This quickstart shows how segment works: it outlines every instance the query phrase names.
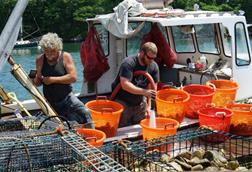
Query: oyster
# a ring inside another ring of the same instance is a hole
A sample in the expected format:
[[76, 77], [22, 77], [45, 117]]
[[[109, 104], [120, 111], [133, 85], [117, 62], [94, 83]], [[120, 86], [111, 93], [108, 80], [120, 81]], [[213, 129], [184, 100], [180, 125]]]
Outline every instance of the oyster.
[[168, 154], [163, 154], [161, 157], [160, 161], [165, 163], [169, 163], [172, 157]]
[[227, 169], [234, 170], [239, 167], [239, 162], [237, 161], [229, 161], [226, 166]]
[[204, 167], [200, 164], [197, 165], [192, 167], [191, 170], [194, 171], [200, 171], [204, 169]]
[[210, 150], [212, 151], [206, 151], [203, 157], [204, 158], [206, 158], [210, 161], [214, 161], [218, 164], [223, 163], [221, 164], [225, 164], [227, 163], [227, 159], [225, 158], [221, 152], [218, 152], [214, 150]]
[[172, 162], [168, 163], [168, 164], [173, 167], [176, 171], [183, 171], [182, 167], [177, 163], [175, 162]]
[[192, 152], [186, 151], [184, 152], [183, 152], [177, 155], [176, 157], [182, 157], [187, 159], [191, 159], [192, 157]]
[[201, 148], [199, 148], [199, 149], [193, 152], [192, 157], [198, 157], [199, 159], [203, 159], [204, 153], [205, 155], [205, 150], [204, 150]]

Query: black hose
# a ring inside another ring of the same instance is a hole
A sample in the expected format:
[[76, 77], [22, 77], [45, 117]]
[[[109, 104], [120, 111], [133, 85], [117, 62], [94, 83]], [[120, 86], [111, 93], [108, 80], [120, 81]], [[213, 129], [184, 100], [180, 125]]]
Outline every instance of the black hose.
[[63, 116], [51, 116], [46, 118], [41, 122], [41, 123], [38, 128], [39, 130], [41, 128], [44, 123], [48, 120], [52, 118], [57, 118], [57, 117], [61, 119], [66, 122], [69, 129], [70, 130], [71, 130], [71, 126], [68, 120]]

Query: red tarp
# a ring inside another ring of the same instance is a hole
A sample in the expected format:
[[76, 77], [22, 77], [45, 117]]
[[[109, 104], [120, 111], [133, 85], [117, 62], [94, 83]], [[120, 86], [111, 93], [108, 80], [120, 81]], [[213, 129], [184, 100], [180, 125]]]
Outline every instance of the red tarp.
[[148, 33], [143, 37], [142, 44], [143, 44], [146, 42], [151, 42], [155, 43], [158, 49], [158, 52], [157, 57], [155, 60], [159, 66], [166, 64], [166, 65], [169, 69], [172, 68], [175, 63], [177, 59], [177, 55], [176, 54], [170, 47], [168, 43], [159, 28], [157, 24], [153, 24], [151, 29], [149, 33]]

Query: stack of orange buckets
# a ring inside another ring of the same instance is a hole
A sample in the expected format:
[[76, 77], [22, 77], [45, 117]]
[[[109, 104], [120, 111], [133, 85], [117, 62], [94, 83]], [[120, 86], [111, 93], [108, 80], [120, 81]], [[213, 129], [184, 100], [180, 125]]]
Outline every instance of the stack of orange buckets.
[[[154, 120], [155, 124], [155, 127], [151, 126], [151, 121], [150, 119], [146, 119], [142, 120], [140, 124], [142, 128], [143, 136], [143, 140], [147, 140], [160, 137], [164, 137], [174, 135], [176, 134], [178, 128], [184, 117], [184, 111], [186, 102], [189, 100], [190, 95], [186, 92], [182, 90], [174, 89], [169, 89], [163, 89], [158, 91], [157, 93], [156, 100], [157, 112], [157, 116]], [[168, 149], [167, 146], [166, 149]]]
[[[189, 118], [195, 119], [199, 119], [199, 125], [202, 127], [206, 127], [212, 129], [226, 132], [230, 132], [230, 123], [232, 127], [232, 125], [236, 120], [235, 116], [232, 120], [233, 112], [238, 113], [233, 111], [232, 108], [237, 107], [234, 103], [233, 106], [225, 107], [231, 102], [235, 101], [236, 92], [239, 86], [235, 81], [229, 80], [210, 80], [205, 84], [207, 85], [193, 84], [182, 87], [182, 89], [176, 89], [168, 88], [157, 91], [156, 101], [157, 115], [156, 121], [157, 125], [156, 128], [152, 128], [149, 126], [150, 120], [147, 119], [142, 121], [141, 124], [143, 131], [143, 136], [145, 140], [146, 140], [158, 137], [162, 137], [170, 135], [175, 135], [178, 127], [174, 121], [177, 121], [179, 125], [183, 120], [185, 116]], [[252, 119], [252, 104], [250, 107], [246, 107], [247, 111], [248, 111], [244, 117], [248, 118], [248, 114], [250, 119]], [[252, 135], [252, 127], [247, 130], [245, 135]], [[251, 120], [247, 120], [246, 125], [252, 125], [252, 120]], [[156, 130], [161, 128], [162, 132]], [[239, 111], [239, 115], [242, 113]], [[217, 139], [212, 141], [218, 141]]]
[[[156, 121], [160, 121], [158, 123], [164, 119], [172, 119], [178, 121], [179, 123], [183, 122], [184, 116], [194, 119], [199, 119], [200, 126], [208, 127], [209, 128], [222, 131], [229, 132], [231, 119], [233, 112], [225, 107], [226, 105], [235, 100], [236, 93], [238, 88], [238, 84], [231, 80], [209, 80], [206, 85], [194, 84], [185, 86], [180, 89], [171, 89], [171, 88], [159, 90], [157, 93], [156, 99], [157, 117]], [[144, 136], [145, 139], [149, 139], [160, 136], [162, 135], [155, 133], [150, 137]], [[147, 125], [145, 120], [142, 124], [143, 129], [144, 131]], [[175, 133], [170, 131], [170, 135], [174, 135]], [[251, 109], [251, 116], [252, 114], [252, 107]], [[145, 126], [143, 127], [143, 123]], [[145, 131], [142, 132], [145, 133]]]
[[235, 81], [229, 80], [210, 80], [205, 84], [215, 89], [215, 92], [212, 99], [212, 104], [203, 108], [198, 110], [199, 118], [199, 122], [200, 126], [208, 127], [211, 129], [220, 131], [229, 132], [230, 131], [230, 127], [231, 121], [233, 115], [233, 111], [229, 109], [225, 108], [227, 107], [225, 106], [231, 102], [235, 101], [236, 93], [239, 86], [238, 85]]

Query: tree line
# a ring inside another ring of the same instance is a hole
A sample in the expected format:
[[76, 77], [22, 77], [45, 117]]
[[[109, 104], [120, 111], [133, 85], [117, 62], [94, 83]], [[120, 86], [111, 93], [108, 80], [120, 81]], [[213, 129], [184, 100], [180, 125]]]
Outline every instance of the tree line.
[[[105, 14], [113, 11], [113, 7], [119, 4], [122, 0], [29, 0], [29, 3], [23, 15], [23, 30], [26, 35], [30, 33], [37, 32], [32, 36], [40, 36], [45, 33], [50, 32], [55, 32], [59, 34], [65, 41], [69, 41], [75, 38], [84, 38], [86, 34], [87, 27], [87, 23], [84, 21], [88, 18], [93, 17], [98, 14]], [[170, 5], [174, 8], [178, 8], [186, 10], [193, 10], [193, 6], [196, 2], [200, 7], [200, 9], [204, 10], [223, 11], [232, 11], [237, 13], [241, 10], [245, 11], [245, 15], [248, 23], [252, 23], [252, 1], [250, 0], [182, 0], [174, 0], [174, 2]], [[0, 0], [0, 30], [1, 32], [9, 16], [17, 1], [18, 0]], [[35, 31], [39, 30], [39, 32]]]

